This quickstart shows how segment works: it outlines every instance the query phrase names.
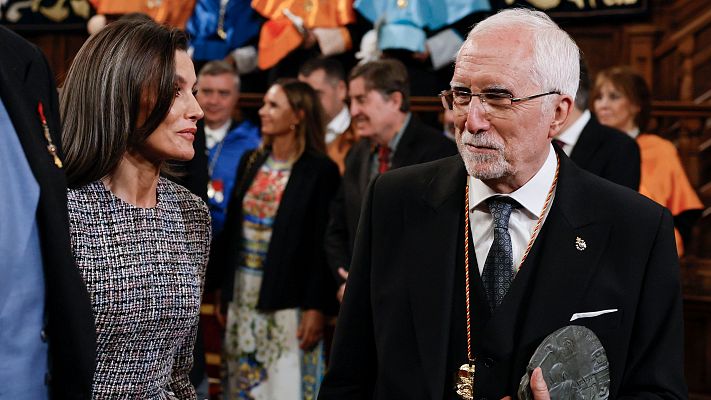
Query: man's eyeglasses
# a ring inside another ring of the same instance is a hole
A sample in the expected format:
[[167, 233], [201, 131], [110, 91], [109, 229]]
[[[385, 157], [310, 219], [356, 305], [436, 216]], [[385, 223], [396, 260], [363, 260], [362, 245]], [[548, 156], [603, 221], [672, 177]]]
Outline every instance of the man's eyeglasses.
[[478, 97], [486, 113], [490, 114], [503, 111], [509, 108], [515, 103], [553, 94], [560, 94], [560, 91], [551, 91], [526, 97], [516, 98], [512, 95], [507, 93], [497, 93], [493, 92], [475, 93], [453, 89], [442, 91], [439, 96], [445, 109], [461, 112], [467, 112], [473, 97]]

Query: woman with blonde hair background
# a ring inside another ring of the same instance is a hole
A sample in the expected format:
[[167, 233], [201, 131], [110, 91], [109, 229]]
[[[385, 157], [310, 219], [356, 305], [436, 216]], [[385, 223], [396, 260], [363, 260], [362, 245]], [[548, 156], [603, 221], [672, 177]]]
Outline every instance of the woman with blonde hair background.
[[646, 132], [651, 112], [651, 97], [645, 79], [628, 67], [614, 67], [601, 71], [597, 76], [592, 98], [594, 112], [601, 123], [618, 129], [636, 139], [640, 148], [641, 164], [640, 192], [670, 210], [674, 218], [678, 255], [683, 256], [684, 242], [688, 242], [692, 226], [700, 215], [703, 205], [689, 182], [674, 144], [658, 135]]
[[97, 342], [97, 365], [93, 385], [93, 398], [195, 399], [195, 391], [187, 377], [190, 370], [211, 232], [209, 214], [206, 205], [186, 189], [162, 177], [161, 170], [169, 160], [189, 160], [194, 156], [193, 143], [197, 121], [204, 116], [193, 94], [196, 79], [193, 65], [186, 51], [186, 37], [182, 32], [147, 21], [117, 21], [88, 39], [76, 56], [69, 70], [61, 96], [62, 141], [66, 154], [66, 169], [69, 185], [68, 198], [72, 251], [89, 292], [96, 322]]
[[216, 255], [213, 265], [219, 265], [222, 278], [224, 304], [228, 304], [224, 351], [226, 370], [225, 399], [302, 399], [315, 398], [324, 372], [323, 335], [326, 314], [335, 312], [335, 284], [326, 264], [323, 240], [328, 217], [329, 204], [339, 185], [339, 167], [325, 155], [324, 137], [325, 125], [319, 100], [314, 90], [307, 84], [293, 80], [281, 80], [271, 86], [264, 96], [264, 104], [260, 110], [262, 141], [259, 149], [246, 154], [241, 161], [232, 200], [229, 206], [225, 228], [216, 244]]

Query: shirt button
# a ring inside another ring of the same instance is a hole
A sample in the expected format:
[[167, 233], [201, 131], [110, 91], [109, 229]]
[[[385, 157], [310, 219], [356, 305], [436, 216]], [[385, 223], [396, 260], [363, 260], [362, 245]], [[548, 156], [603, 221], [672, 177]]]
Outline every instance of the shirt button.
[[40, 337], [43, 342], [47, 342], [48, 336], [45, 329], [42, 329], [40, 333]]

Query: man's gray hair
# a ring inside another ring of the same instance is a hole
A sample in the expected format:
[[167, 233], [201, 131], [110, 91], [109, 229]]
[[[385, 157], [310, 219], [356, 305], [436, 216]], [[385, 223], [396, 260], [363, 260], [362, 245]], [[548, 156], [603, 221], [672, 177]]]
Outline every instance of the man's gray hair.
[[474, 35], [483, 32], [500, 29], [511, 30], [523, 28], [530, 31], [534, 45], [532, 72], [533, 80], [539, 83], [543, 91], [556, 90], [575, 98], [579, 82], [579, 63], [580, 51], [574, 40], [543, 12], [520, 8], [504, 10], [478, 23], [468, 34], [467, 40], [471, 40]]
[[240, 93], [241, 83], [239, 75], [235, 67], [231, 64], [223, 60], [214, 60], [206, 63], [200, 70], [198, 74], [198, 82], [200, 77], [205, 76], [216, 76], [224, 74], [229, 74], [233, 76], [234, 80], [235, 88], [238, 94]]

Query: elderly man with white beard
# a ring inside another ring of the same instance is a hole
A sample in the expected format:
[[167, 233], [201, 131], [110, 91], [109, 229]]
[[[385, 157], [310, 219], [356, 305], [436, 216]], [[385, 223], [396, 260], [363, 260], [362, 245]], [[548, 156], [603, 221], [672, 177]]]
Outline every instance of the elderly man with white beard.
[[[548, 335], [568, 325], [584, 325], [597, 335], [608, 356], [610, 398], [687, 398], [683, 374], [683, 337], [679, 272], [670, 213], [632, 190], [611, 183], [581, 169], [551, 143], [572, 109], [579, 78], [579, 50], [573, 40], [543, 13], [518, 9], [503, 11], [479, 23], [470, 32], [457, 57], [450, 89], [441, 93], [444, 107], [453, 110], [459, 155], [386, 173], [372, 180], [363, 204], [350, 274], [336, 330], [330, 367], [321, 388], [319, 399], [500, 399], [515, 396], [534, 351]], [[539, 367], [527, 375], [534, 400], [549, 400], [548, 386]], [[461, 390], [463, 379], [469, 380], [469, 391]]]

